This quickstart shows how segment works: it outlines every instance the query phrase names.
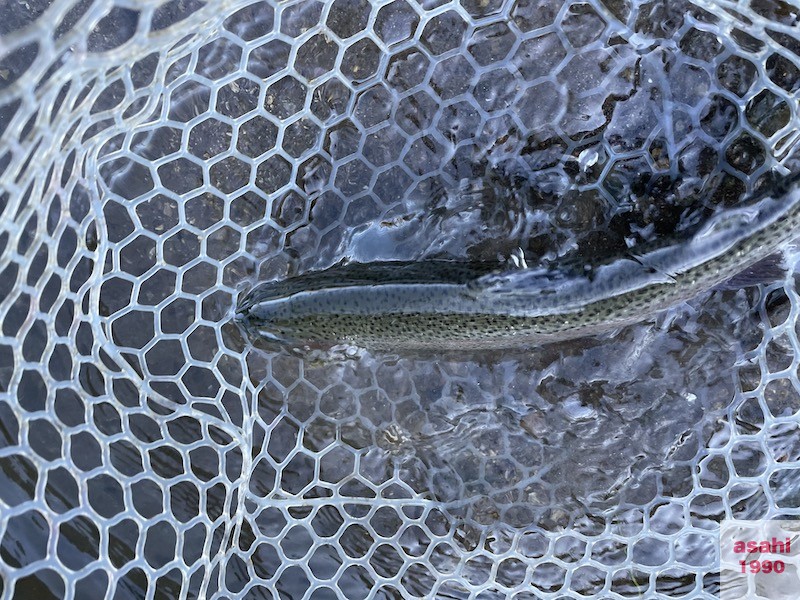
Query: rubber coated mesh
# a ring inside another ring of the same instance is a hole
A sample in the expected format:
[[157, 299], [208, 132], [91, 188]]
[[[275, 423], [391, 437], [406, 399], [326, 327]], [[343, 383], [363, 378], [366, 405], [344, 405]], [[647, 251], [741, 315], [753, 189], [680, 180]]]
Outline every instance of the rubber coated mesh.
[[694, 226], [797, 169], [800, 5], [781, 1], [358, 0], [261, 2], [27, 1], [0, 6], [0, 207], [0, 595], [9, 598], [713, 598], [719, 586], [717, 535], [719, 520], [800, 516], [800, 301], [792, 268], [781, 281], [737, 291], [717, 290], [659, 318], [608, 336], [512, 352], [440, 357], [393, 357], [357, 351], [343, 357], [303, 356], [251, 344], [231, 318], [236, 299], [258, 282], [333, 264], [342, 258], [498, 257], [523, 247], [528, 258], [604, 254]]

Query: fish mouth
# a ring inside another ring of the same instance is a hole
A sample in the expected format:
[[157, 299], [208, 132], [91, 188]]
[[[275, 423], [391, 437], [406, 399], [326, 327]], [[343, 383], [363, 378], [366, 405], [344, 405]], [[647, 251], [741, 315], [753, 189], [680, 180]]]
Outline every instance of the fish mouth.
[[254, 304], [252, 297], [251, 290], [241, 297], [235, 306], [235, 317], [237, 320], [246, 318], [248, 315], [250, 310]]
[[281, 332], [279, 327], [275, 326], [267, 319], [252, 314], [249, 309], [253, 307], [253, 302], [248, 305], [241, 304], [236, 307], [233, 320], [240, 328], [247, 338], [254, 340], [258, 340], [266, 345], [265, 347], [275, 349], [293, 342], [293, 338]]
[[259, 303], [259, 299], [256, 293], [259, 288], [259, 285], [255, 285], [243, 291], [239, 296], [235, 305], [234, 311], [236, 316], [234, 317], [238, 320], [248, 320], [252, 315], [252, 309]]
[[252, 289], [240, 297], [234, 306], [232, 319], [248, 336], [256, 333], [260, 335], [261, 333], [258, 329], [258, 324], [254, 322], [254, 316], [252, 313], [252, 309], [255, 304], [253, 300]]

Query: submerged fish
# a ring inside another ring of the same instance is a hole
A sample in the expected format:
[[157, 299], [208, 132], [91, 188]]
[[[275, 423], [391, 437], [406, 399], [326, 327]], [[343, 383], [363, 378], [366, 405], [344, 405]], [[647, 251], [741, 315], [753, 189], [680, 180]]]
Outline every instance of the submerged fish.
[[263, 337], [293, 344], [314, 343], [346, 343], [376, 349], [442, 349], [511, 347], [581, 337], [640, 321], [648, 316], [728, 280], [775, 252], [800, 229], [800, 189], [793, 183], [750, 207], [724, 212], [686, 241], [591, 268], [591, 274], [548, 268], [510, 268], [506, 265], [441, 261], [361, 263], [344, 264], [255, 287], [236, 308], [248, 328]]

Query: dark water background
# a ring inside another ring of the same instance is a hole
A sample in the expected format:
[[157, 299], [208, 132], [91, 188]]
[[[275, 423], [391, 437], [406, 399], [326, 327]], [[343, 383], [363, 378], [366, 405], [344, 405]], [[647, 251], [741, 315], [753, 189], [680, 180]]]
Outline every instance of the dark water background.
[[512, 352], [435, 356], [301, 356], [252, 344], [230, 319], [236, 298], [256, 283], [351, 259], [503, 259], [522, 248], [529, 262], [589, 261], [649, 243], [673, 243], [797, 169], [794, 147], [799, 80], [795, 7], [758, 0], [731, 13], [729, 3], [649, 2], [313, 2], [200, 8], [190, 3], [137, 12], [100, 3], [88, 10], [58, 3], [44, 17], [5, 6], [5, 31], [18, 32], [2, 65], [3, 158], [0, 379], [0, 584], [5, 597], [103, 597], [180, 596], [309, 597], [496, 597], [677, 596], [715, 593], [716, 525], [723, 517], [760, 518], [797, 513], [798, 300], [794, 277], [748, 290], [710, 292], [677, 309], [616, 334]]

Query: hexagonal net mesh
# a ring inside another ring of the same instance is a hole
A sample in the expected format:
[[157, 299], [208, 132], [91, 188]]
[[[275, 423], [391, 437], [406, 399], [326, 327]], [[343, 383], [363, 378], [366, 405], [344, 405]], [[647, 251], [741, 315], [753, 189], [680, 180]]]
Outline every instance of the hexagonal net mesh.
[[230, 317], [237, 297], [257, 282], [334, 264], [342, 258], [498, 257], [521, 246], [529, 257], [601, 252], [690, 228], [797, 169], [800, 7], [780, 0], [591, 0], [357, 0], [260, 2], [34, 1], [3, 3], [0, 24], [0, 168], [2, 175], [0, 394], [0, 589], [7, 598], [713, 598], [719, 586], [716, 534], [720, 519], [800, 516], [800, 400], [798, 322], [800, 303], [792, 268], [781, 281], [737, 291], [716, 290], [661, 318], [605, 336], [531, 349], [458, 356], [304, 356], [251, 344]]

